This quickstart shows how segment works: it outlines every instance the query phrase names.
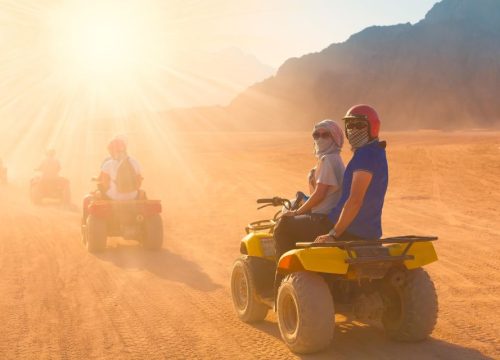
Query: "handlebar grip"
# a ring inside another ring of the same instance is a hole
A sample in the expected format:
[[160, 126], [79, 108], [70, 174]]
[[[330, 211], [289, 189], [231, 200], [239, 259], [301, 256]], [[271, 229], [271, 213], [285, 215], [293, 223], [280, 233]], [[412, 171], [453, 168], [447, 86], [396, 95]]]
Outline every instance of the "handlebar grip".
[[263, 199], [257, 199], [257, 203], [273, 203], [273, 199], [265, 198], [261, 198]]

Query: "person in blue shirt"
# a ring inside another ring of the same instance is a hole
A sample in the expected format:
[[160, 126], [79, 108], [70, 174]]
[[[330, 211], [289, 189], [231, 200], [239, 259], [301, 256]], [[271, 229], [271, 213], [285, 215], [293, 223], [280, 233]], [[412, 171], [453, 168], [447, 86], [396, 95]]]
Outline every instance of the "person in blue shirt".
[[333, 226], [328, 234], [317, 236], [314, 242], [323, 243], [337, 240], [374, 239], [379, 239], [382, 235], [381, 219], [384, 200], [388, 184], [388, 167], [385, 149], [386, 143], [379, 141], [380, 120], [376, 111], [369, 105], [356, 105], [349, 110], [344, 118], [345, 124], [345, 133], [354, 153], [352, 159], [348, 164], [345, 171], [341, 198], [338, 203], [330, 212], [328, 216]]
[[[332, 242], [338, 240], [371, 240], [380, 238], [382, 234], [381, 218], [383, 205], [388, 183], [388, 167], [385, 149], [386, 141], [379, 141], [380, 120], [376, 111], [370, 105], [357, 105], [349, 109], [344, 119], [345, 133], [353, 152], [353, 156], [345, 169], [340, 198], [335, 207], [329, 211], [327, 216], [306, 218], [302, 216], [295, 216], [292, 222], [288, 221], [286, 226], [278, 225], [274, 235], [277, 246], [276, 258], [280, 258], [284, 252], [294, 248], [294, 245], [298, 242], [314, 241], [320, 243]], [[283, 216], [284, 221], [290, 219]]]

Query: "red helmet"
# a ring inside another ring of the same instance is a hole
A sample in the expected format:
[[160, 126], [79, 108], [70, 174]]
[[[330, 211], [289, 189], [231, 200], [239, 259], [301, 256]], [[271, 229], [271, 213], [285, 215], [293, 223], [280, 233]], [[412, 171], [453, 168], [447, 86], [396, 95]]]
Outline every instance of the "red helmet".
[[348, 110], [343, 120], [364, 120], [368, 122], [369, 134], [372, 139], [379, 136], [380, 124], [380, 120], [377, 113], [374, 108], [368, 105], [360, 104], [352, 107]]
[[108, 151], [111, 152], [125, 152], [127, 147], [125, 140], [121, 138], [118, 137], [111, 140], [108, 145]]

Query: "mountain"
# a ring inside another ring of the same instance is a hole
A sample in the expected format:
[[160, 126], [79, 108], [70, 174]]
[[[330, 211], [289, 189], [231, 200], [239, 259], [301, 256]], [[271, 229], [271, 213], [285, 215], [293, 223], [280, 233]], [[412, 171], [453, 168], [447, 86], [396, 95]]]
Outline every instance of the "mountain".
[[275, 69], [259, 61], [255, 56], [245, 53], [237, 48], [227, 48], [217, 52], [195, 52], [191, 51], [178, 56], [168, 70], [159, 81], [164, 84], [168, 84], [162, 91], [158, 107], [165, 106], [169, 108], [177, 108], [216, 105], [228, 105], [235, 96], [256, 82], [269, 77], [275, 73]]
[[443, 0], [435, 5], [419, 23], [370, 27], [352, 36], [344, 43], [334, 44], [319, 52], [288, 60], [282, 65], [274, 76], [252, 86], [236, 97], [224, 111], [220, 109], [195, 109], [196, 116], [202, 118], [207, 115], [212, 126], [242, 129], [309, 129], [314, 122], [326, 118], [340, 119], [351, 105], [358, 103], [368, 103], [376, 107], [383, 121], [383, 129], [486, 127], [500, 125], [500, 102], [497, 98], [500, 87], [500, 0]]

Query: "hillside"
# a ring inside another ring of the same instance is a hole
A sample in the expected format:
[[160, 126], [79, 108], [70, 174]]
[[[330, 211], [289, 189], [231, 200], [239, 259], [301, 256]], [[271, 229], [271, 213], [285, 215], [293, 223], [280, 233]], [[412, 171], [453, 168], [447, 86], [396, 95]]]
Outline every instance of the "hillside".
[[361, 102], [373, 104], [379, 111], [384, 121], [384, 129], [436, 128], [447, 129], [462, 127], [491, 127], [500, 125], [500, 104], [497, 100], [497, 93], [500, 88], [500, 0], [443, 0], [435, 5], [420, 22], [413, 24], [400, 24], [392, 26], [373, 26], [351, 36], [346, 42], [332, 45], [320, 52], [290, 59], [281, 66], [275, 76], [254, 85], [236, 97], [226, 109], [194, 109], [176, 112], [172, 117], [177, 120], [182, 119], [202, 118], [213, 127], [260, 130], [308, 129], [314, 121], [329, 117], [339, 119], [352, 104]]

